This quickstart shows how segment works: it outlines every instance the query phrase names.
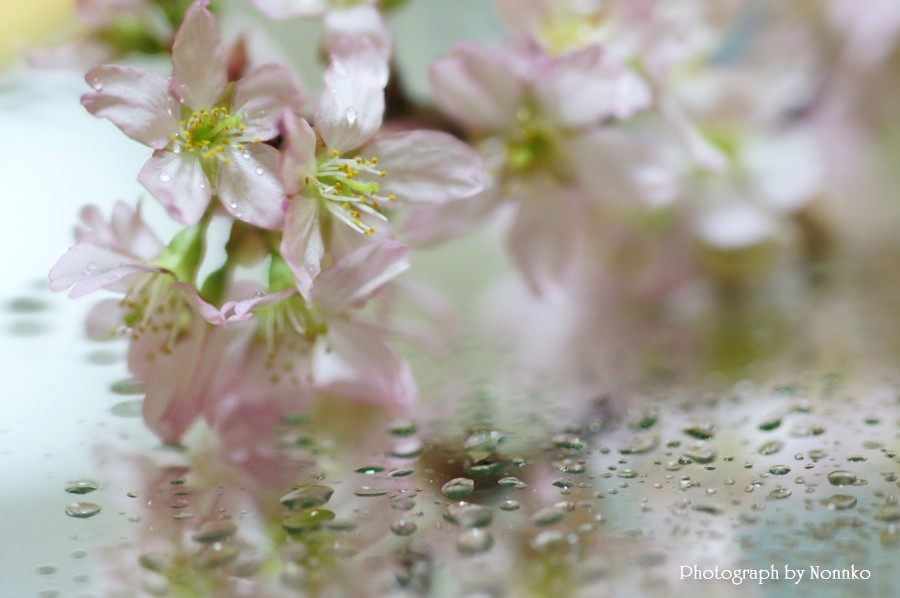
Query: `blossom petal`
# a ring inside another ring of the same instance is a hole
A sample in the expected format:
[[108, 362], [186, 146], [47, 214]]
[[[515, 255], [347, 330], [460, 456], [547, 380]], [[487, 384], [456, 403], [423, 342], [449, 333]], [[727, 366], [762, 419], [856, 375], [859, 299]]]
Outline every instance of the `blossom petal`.
[[393, 239], [384, 239], [363, 245], [339, 260], [317, 278], [311, 292], [314, 302], [330, 313], [339, 314], [362, 302], [379, 288], [410, 267], [409, 247]]
[[404, 226], [405, 236], [413, 245], [427, 245], [442, 242], [459, 236], [484, 225], [501, 203], [498, 187], [488, 186], [482, 193], [466, 198], [451, 201], [441, 204], [416, 206]]
[[231, 162], [220, 164], [217, 177], [217, 192], [226, 210], [239, 220], [267, 229], [277, 229], [281, 227], [284, 215], [283, 206], [286, 196], [278, 176], [279, 152], [274, 147], [261, 143], [253, 143], [241, 152], [235, 151], [225, 152]]
[[286, 214], [283, 234], [280, 249], [292, 272], [299, 292], [308, 301], [313, 282], [321, 270], [321, 262], [325, 252], [324, 242], [320, 230], [320, 218], [318, 201], [297, 195], [291, 202]]
[[547, 68], [536, 77], [534, 91], [543, 113], [550, 119], [563, 127], [576, 128], [598, 123], [606, 117], [628, 118], [636, 111], [648, 107], [651, 100], [649, 87], [640, 78], [617, 63], [604, 57], [599, 46], [592, 46], [579, 51], [569, 53], [551, 62]]
[[144, 166], [137, 178], [164, 206], [172, 217], [186, 226], [192, 226], [198, 222], [206, 210], [212, 195], [211, 186], [198, 157], [190, 152], [176, 153], [158, 149]]
[[280, 20], [295, 17], [320, 17], [325, 14], [329, 7], [329, 0], [252, 0], [253, 4], [265, 15], [269, 18], [275, 20]]
[[86, 330], [88, 337], [94, 340], [109, 340], [115, 337], [124, 320], [125, 314], [122, 303], [119, 299], [112, 298], [103, 300], [98, 303], [90, 310], [85, 323]]
[[462, 42], [454, 45], [450, 56], [436, 60], [432, 65], [430, 74], [437, 104], [451, 118], [471, 131], [485, 133], [500, 131], [513, 124], [518, 106], [522, 102], [524, 91], [523, 83], [516, 75], [515, 70], [503, 54], [474, 43]]
[[602, 128], [598, 128], [585, 134], [571, 138], [568, 143], [576, 175], [586, 192], [599, 199], [618, 202], [628, 202], [654, 206], [662, 205], [674, 199], [677, 193], [677, 183], [674, 173], [650, 147], [620, 131]]
[[558, 281], [562, 279], [577, 254], [578, 228], [583, 219], [580, 209], [581, 202], [577, 192], [570, 189], [557, 189], [550, 192], [540, 189], [522, 200], [509, 233], [509, 243], [512, 257], [532, 291], [539, 294], [544, 290], [548, 281]]
[[83, 243], [72, 246], [58, 261], [49, 272], [50, 290], [61, 291], [71, 287], [70, 298], [79, 298], [115, 282], [129, 275], [141, 272], [160, 272], [162, 271], [142, 263], [126, 263], [130, 256], [91, 244]]
[[390, 409], [408, 410], [417, 401], [417, 391], [409, 365], [390, 345], [379, 331], [363, 323], [337, 318], [329, 321], [329, 331], [325, 343], [317, 343], [314, 358], [313, 374], [316, 386], [322, 391], [338, 397], [360, 402], [371, 403]]
[[291, 195], [296, 194], [304, 186], [306, 177], [315, 176], [317, 167], [316, 160], [316, 135], [306, 120], [290, 112], [284, 112], [279, 122], [282, 136], [284, 140], [279, 171], [281, 179], [287, 193]]
[[172, 90], [183, 103], [194, 109], [212, 108], [224, 93], [227, 83], [227, 55], [222, 42], [218, 23], [215, 17], [207, 8], [208, 0], [196, 0], [185, 13], [184, 20], [175, 36], [172, 48], [173, 75]]
[[95, 116], [108, 119], [132, 139], [156, 149], [165, 148], [169, 142], [170, 135], [177, 131], [179, 126], [180, 105], [170, 92], [168, 82], [153, 71], [124, 66], [102, 65], [89, 70], [84, 78], [95, 91], [84, 94], [81, 98], [82, 105]]
[[158, 237], [142, 219], [140, 213], [140, 204], [136, 210], [122, 200], [115, 202], [110, 225], [116, 241], [114, 247], [125, 251], [130, 254], [148, 261], [156, 257], [164, 249], [164, 245]]
[[375, 6], [363, 4], [346, 8], [338, 8], [328, 11], [325, 15], [323, 21], [323, 41], [325, 48], [329, 50], [336, 47], [341, 38], [360, 39], [368, 39], [384, 61], [389, 61], [391, 53], [391, 36], [387, 25], [380, 11]]
[[246, 76], [235, 83], [231, 104], [233, 114], [242, 114], [241, 124], [246, 125], [245, 137], [269, 140], [278, 134], [277, 121], [283, 110], [297, 112], [301, 110], [306, 99], [292, 73], [282, 65], [266, 64], [255, 69]]
[[373, 177], [379, 184], [379, 194], [383, 196], [396, 195], [398, 205], [402, 203], [436, 203], [471, 196], [483, 188], [479, 176], [482, 170], [482, 161], [473, 149], [451, 135], [442, 132], [417, 130], [391, 134], [379, 137], [360, 151], [363, 156], [369, 158], [377, 156], [378, 166], [386, 173], [386, 177]]
[[387, 66], [370, 41], [365, 39], [354, 42], [344, 38], [338, 48], [331, 55], [331, 63], [325, 74], [325, 85], [315, 116], [315, 125], [327, 147], [340, 153], [360, 146], [373, 137], [381, 126], [384, 112], [384, 91], [388, 75]]

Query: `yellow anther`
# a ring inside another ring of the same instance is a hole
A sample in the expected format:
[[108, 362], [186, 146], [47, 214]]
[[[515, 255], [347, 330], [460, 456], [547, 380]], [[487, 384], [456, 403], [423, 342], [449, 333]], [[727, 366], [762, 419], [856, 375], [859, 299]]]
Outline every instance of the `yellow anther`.
[[378, 163], [378, 159], [377, 157], [373, 157], [371, 160], [372, 165], [373, 164], [377, 164]]
[[386, 176], [386, 172], [383, 171], [379, 173], [379, 177], [384, 177]]
[[362, 163], [362, 159], [361, 158], [357, 156], [355, 159], [355, 162], [358, 164]]
[[335, 157], [339, 156], [339, 151], [335, 149], [334, 148], [331, 153], [333, 157]]
[[244, 124], [240, 125], [238, 127], [240, 131], [244, 131], [246, 129], [246, 125], [242, 125]]
[[231, 161], [229, 160], [231, 159], [226, 157], [223, 161], [225, 164], [229, 164]]
[[373, 163], [371, 161], [367, 160], [365, 163], [366, 166], [372, 166]]
[[352, 221], [354, 225], [359, 226], [361, 225], [361, 222], [357, 219], [355, 219]]
[[254, 141], [254, 143], [260, 143], [261, 141], [261, 139], [260, 138], [256, 138], [252, 141]]
[[307, 176], [306, 178], [305, 176], [304, 183], [306, 185], [310, 185], [311, 183], [311, 178]]
[[359, 212], [354, 210], [350, 212], [351, 217], [355, 218], [359, 218], [360, 217], [360, 213]]
[[392, 194], [388, 196], [388, 199], [392, 201], [396, 200], [396, 196]]
[[199, 118], [200, 115], [196, 112], [193, 112], [192, 114], [192, 118], [195, 119]]
[[345, 202], [342, 205], [342, 206], [344, 209], [348, 209], [352, 206], [349, 203]]
[[380, 207], [378, 202], [377, 201], [373, 201], [371, 204], [373, 208], [378, 209]]
[[170, 137], [170, 141], [175, 141], [177, 139], [177, 135], [173, 134]]
[[242, 151], [246, 148], [245, 147], [243, 144], [239, 144], [238, 143], [237, 148], [240, 151]]

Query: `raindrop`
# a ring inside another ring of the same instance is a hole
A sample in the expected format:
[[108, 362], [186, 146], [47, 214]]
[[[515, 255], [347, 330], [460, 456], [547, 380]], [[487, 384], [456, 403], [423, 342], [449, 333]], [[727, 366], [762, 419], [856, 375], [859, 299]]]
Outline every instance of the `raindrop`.
[[13, 299], [8, 305], [8, 309], [13, 312], [18, 313], [33, 313], [43, 311], [48, 309], [48, 305], [39, 300], [25, 297]]
[[400, 495], [398, 496], [394, 496], [389, 499], [389, 504], [394, 510], [405, 511], [412, 510], [416, 504], [412, 497]]
[[443, 518], [450, 523], [456, 524], [464, 528], [479, 527], [483, 527], [489, 525], [492, 520], [492, 512], [490, 508], [480, 505], [463, 502], [448, 505], [443, 512]]
[[99, 483], [93, 480], [87, 479], [80, 479], [67, 482], [64, 487], [65, 491], [74, 494], [86, 494], [94, 491], [99, 488]]
[[399, 420], [390, 425], [389, 431], [390, 434], [396, 436], [408, 436], [415, 433], [418, 429], [416, 423], [410, 420]]
[[235, 200], [231, 200], [229, 203], [229, 207], [233, 210], [237, 209], [238, 205], [237, 201]]
[[138, 561], [144, 568], [157, 573], [165, 573], [171, 566], [171, 562], [167, 556], [157, 553], [142, 553], [139, 558]]
[[716, 458], [717, 454], [714, 449], [702, 443], [697, 443], [686, 447], [683, 453], [685, 456], [698, 463], [703, 464], [708, 464], [713, 462]]
[[368, 466], [361, 467], [354, 470], [356, 473], [365, 474], [369, 475], [385, 471], [385, 467], [377, 465], [370, 465]]
[[846, 510], [855, 507], [857, 503], [857, 499], [853, 496], [842, 494], [836, 494], [821, 501], [821, 503], [830, 510]]
[[109, 408], [110, 413], [119, 417], [140, 417], [143, 412], [143, 399], [131, 399], [133, 400], [122, 401]]
[[704, 440], [711, 438], [716, 433], [716, 426], [714, 422], [706, 420], [691, 422], [687, 428], [683, 429], [685, 433], [697, 439]]
[[514, 476], [508, 476], [498, 480], [497, 484], [502, 487], [518, 487], [522, 483], [519, 479]]
[[417, 531], [417, 526], [414, 522], [406, 520], [400, 520], [392, 524], [390, 529], [396, 536], [409, 536], [413, 534]]
[[251, 154], [248, 150], [244, 150], [241, 154], [241, 157], [245, 159], [249, 159], [251, 158]]
[[320, 506], [328, 502], [333, 494], [334, 489], [328, 486], [320, 485], [306, 485], [298, 487], [292, 492], [284, 496], [280, 500], [281, 504], [292, 510], [300, 510]]
[[413, 458], [419, 455], [423, 449], [421, 441], [416, 438], [407, 438], [394, 446], [390, 452], [390, 456], [401, 458]]
[[784, 488], [776, 488], [769, 493], [769, 497], [775, 499], [783, 499], [789, 497], [792, 493], [790, 489]]
[[352, 126], [356, 123], [358, 116], [358, 110], [352, 106], [348, 106], [345, 111], [345, 118], [348, 124]]
[[576, 435], [572, 434], [558, 434], [553, 437], [552, 440], [553, 445], [557, 448], [566, 449], [572, 451], [580, 451], [586, 448], [586, 442]]
[[171, 177], [168, 172], [164, 171], [160, 171], [157, 176], [158, 180], [164, 183], [167, 183], [171, 181]]
[[236, 546], [230, 543], [215, 542], [204, 545], [197, 554], [195, 554], [192, 560], [194, 566], [203, 569], [213, 569], [227, 564], [234, 560], [238, 555], [238, 550]]
[[493, 536], [489, 531], [478, 528], [472, 528], [464, 531], [459, 537], [457, 543], [457, 549], [462, 554], [478, 554], [488, 551], [492, 546], [494, 541]]
[[76, 518], [87, 518], [92, 517], [99, 513], [101, 509], [100, 505], [94, 503], [84, 502], [77, 502], [69, 504], [65, 509], [65, 512], [68, 516]]
[[785, 465], [776, 465], [769, 468], [768, 472], [773, 475], [785, 475], [791, 471], [790, 467]]
[[506, 499], [499, 504], [500, 510], [509, 511], [517, 510], [521, 507], [518, 501], [510, 499]]
[[55, 573], [58, 569], [54, 566], [46, 565], [45, 566], [41, 566], [36, 569], [36, 573], [40, 575], [47, 575]]
[[219, 541], [229, 537], [235, 534], [237, 530], [237, 526], [233, 522], [226, 520], [216, 520], [212, 521], [208, 521], [201, 525], [192, 537], [193, 540], [202, 543], [207, 543]]
[[819, 436], [825, 432], [825, 428], [818, 424], [803, 422], [793, 426], [790, 432], [791, 436], [798, 437], [804, 437]]
[[262, 175], [264, 174], [264, 170], [261, 166], [257, 166], [254, 171], [257, 175]]
[[456, 478], [443, 485], [441, 491], [443, 495], [452, 500], [458, 500], [468, 496], [474, 491], [474, 482], [472, 479], [464, 478]]
[[530, 543], [531, 547], [536, 551], [541, 553], [545, 553], [557, 550], [565, 546], [565, 536], [562, 532], [555, 530], [544, 530], [535, 536]]
[[552, 482], [553, 486], [564, 489], [568, 489], [572, 487], [574, 483], [571, 479], [565, 478], [561, 478]]
[[388, 491], [387, 489], [374, 487], [362, 486], [353, 493], [359, 497], [373, 497], [384, 496]]
[[92, 77], [91, 81], [90, 82], [91, 87], [96, 91], [101, 91], [103, 87], [103, 84], [101, 80], [97, 77]]
[[646, 432], [634, 436], [628, 443], [618, 449], [621, 454], [640, 454], [648, 452], [652, 450], [658, 445], [659, 437], [658, 433]]
[[826, 452], [821, 449], [814, 449], [809, 451], [808, 455], [810, 459], [815, 460], [820, 460], [826, 456]]
[[111, 384], [110, 389], [113, 393], [121, 395], [138, 395], [144, 393], [144, 383], [135, 379], [123, 379], [115, 382]]

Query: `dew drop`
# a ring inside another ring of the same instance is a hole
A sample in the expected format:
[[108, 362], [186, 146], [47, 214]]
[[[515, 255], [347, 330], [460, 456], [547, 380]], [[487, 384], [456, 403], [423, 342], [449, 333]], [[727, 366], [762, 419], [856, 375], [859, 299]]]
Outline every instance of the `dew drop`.
[[133, 399], [131, 400], [123, 401], [115, 404], [109, 409], [110, 413], [119, 417], [141, 417], [143, 410], [143, 399]]
[[776, 488], [769, 493], [769, 497], [775, 499], [783, 499], [789, 497], [792, 493], [790, 489], [784, 488]]
[[264, 174], [264, 170], [261, 166], [257, 166], [254, 171], [257, 175], [262, 175]]
[[249, 159], [251, 158], [251, 154], [248, 150], [244, 150], [241, 154], [241, 157], [245, 159]]
[[470, 495], [474, 489], [474, 480], [467, 478], [456, 478], [443, 485], [441, 490], [443, 495], [453, 500], [456, 500], [464, 498]]
[[235, 534], [237, 530], [237, 526], [233, 522], [226, 520], [216, 520], [212, 521], [208, 521], [201, 525], [192, 537], [193, 540], [202, 543], [207, 543], [220, 541], [229, 537]]
[[473, 504], [465, 502], [461, 502], [449, 505], [443, 510], [443, 518], [449, 522], [464, 528], [481, 527], [487, 526], [491, 523], [493, 514], [490, 508], [480, 505]]
[[516, 501], [511, 499], [506, 499], [499, 504], [499, 507], [501, 510], [508, 511], [518, 510], [520, 508], [520, 504]]
[[383, 496], [387, 494], [388, 490], [383, 488], [366, 486], [362, 486], [353, 493], [359, 497], [376, 497]]
[[144, 553], [139, 556], [138, 561], [142, 567], [150, 571], [161, 573], [166, 572], [173, 565], [167, 556], [157, 553]]
[[410, 497], [401, 495], [399, 496], [394, 496], [390, 498], [389, 503], [392, 509], [400, 511], [407, 511], [415, 508], [416, 502]]
[[35, 570], [37, 574], [42, 575], [49, 575], [55, 573], [58, 569], [54, 566], [47, 565], [39, 567]]
[[103, 84], [101, 80], [97, 77], [93, 77], [90, 82], [91, 87], [96, 91], [101, 91], [103, 88]]
[[168, 172], [164, 171], [162, 171], [158, 173], [158, 180], [164, 183], [167, 183], [171, 181], [171, 177]]
[[833, 485], [840, 486], [853, 484], [857, 480], [857, 476], [852, 472], [844, 470], [837, 470], [829, 473], [827, 476], [828, 481]]
[[531, 520], [533, 524], [538, 526], [551, 525], [562, 520], [565, 515], [565, 510], [554, 507], [547, 507], [538, 511], [532, 516]]
[[65, 512], [68, 516], [76, 518], [88, 518], [96, 515], [101, 511], [101, 506], [95, 503], [83, 502], [76, 502], [70, 504], [65, 508]]
[[900, 507], [894, 504], [890, 504], [882, 507], [875, 514], [874, 518], [879, 521], [891, 523], [897, 522], [900, 518]]
[[226, 565], [235, 559], [238, 555], [238, 548], [233, 544], [228, 544], [220, 542], [213, 543], [204, 545], [202, 549], [193, 557], [192, 562], [195, 567], [203, 569], [212, 569]]
[[358, 118], [358, 110], [352, 106], [348, 106], [345, 111], [345, 118], [347, 122], [351, 126], [355, 124]]
[[790, 467], [783, 465], [776, 465], [769, 468], [768, 472], [773, 475], [785, 475], [791, 471]]
[[856, 506], [857, 500], [854, 496], [842, 494], [836, 494], [821, 501], [821, 503], [830, 510], [845, 510], [850, 509]]
[[783, 442], [776, 440], [766, 442], [757, 449], [757, 453], [761, 455], [771, 455], [776, 453], [780, 451], [783, 447]]
[[357, 473], [369, 475], [385, 471], [385, 467], [378, 465], [369, 465], [358, 468], [354, 470]]
[[298, 512], [282, 521], [282, 527], [290, 533], [297, 534], [316, 529], [320, 527], [325, 523], [335, 518], [335, 513], [331, 511], [322, 509], [311, 509]]

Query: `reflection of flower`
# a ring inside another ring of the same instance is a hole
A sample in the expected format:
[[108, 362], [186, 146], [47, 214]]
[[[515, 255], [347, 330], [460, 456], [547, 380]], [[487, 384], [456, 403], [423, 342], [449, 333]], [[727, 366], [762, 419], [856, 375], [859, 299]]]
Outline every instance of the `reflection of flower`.
[[300, 110], [304, 98], [288, 70], [279, 65], [263, 65], [232, 85], [228, 85], [226, 58], [215, 17], [205, 8], [206, 0], [197, 0], [187, 12], [173, 44], [173, 77], [168, 81], [148, 70], [109, 65], [97, 67], [88, 72], [86, 79], [95, 91], [83, 95], [82, 102], [94, 115], [108, 118], [130, 137], [153, 148], [155, 152], [140, 173], [140, 180], [180, 222], [192, 226], [204, 215], [214, 191], [234, 218], [266, 228], [276, 228], [281, 225], [284, 193], [277, 176], [278, 151], [261, 142], [277, 136], [276, 119], [282, 109]]
[[342, 229], [346, 227], [364, 235], [375, 233], [380, 227], [391, 237], [390, 226], [382, 212], [385, 208], [409, 204], [435, 204], [472, 195], [480, 190], [479, 174], [481, 163], [476, 153], [460, 141], [445, 133], [433, 131], [408, 131], [379, 136], [384, 110], [384, 89], [388, 75], [387, 69], [368, 42], [341, 45], [341, 51], [332, 54], [330, 67], [325, 75], [325, 88], [315, 115], [315, 130], [302, 118], [286, 112], [282, 121], [285, 143], [281, 172], [286, 189], [293, 197], [288, 208], [281, 252], [291, 267], [302, 294], [306, 296], [327, 248], [321, 232], [330, 222]]

